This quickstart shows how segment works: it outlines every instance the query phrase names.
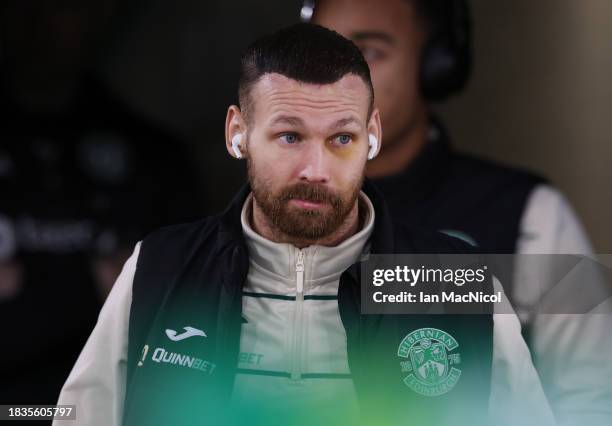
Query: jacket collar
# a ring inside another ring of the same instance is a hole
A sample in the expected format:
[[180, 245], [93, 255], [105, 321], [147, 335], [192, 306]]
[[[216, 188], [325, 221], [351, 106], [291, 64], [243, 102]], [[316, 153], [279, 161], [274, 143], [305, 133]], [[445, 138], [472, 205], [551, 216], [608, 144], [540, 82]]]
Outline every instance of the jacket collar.
[[369, 198], [374, 206], [375, 216], [374, 229], [370, 238], [370, 252], [379, 254], [394, 253], [394, 227], [390, 212], [382, 194], [372, 181], [366, 178], [362, 186], [362, 190]]
[[237, 193], [219, 217], [218, 251], [223, 251], [229, 247], [244, 247], [246, 253], [246, 244], [241, 226], [241, 212], [244, 204], [251, 191], [250, 185], [246, 182]]
[[280, 243], [269, 240], [256, 232], [251, 226], [251, 218], [253, 195], [249, 195], [243, 207], [241, 218], [241, 223], [249, 254], [251, 265], [255, 264], [261, 270], [283, 279], [265, 280], [256, 285], [263, 285], [267, 292], [281, 290], [292, 292], [295, 286], [293, 281], [296, 273], [296, 263], [301, 255], [304, 266], [304, 292], [319, 285], [332, 282], [346, 269], [358, 260], [361, 256], [372, 231], [375, 219], [375, 215], [372, 203], [364, 193], [360, 191], [359, 198], [360, 215], [364, 219], [361, 227], [355, 233], [334, 246], [327, 246], [314, 244], [301, 249], [289, 243]]

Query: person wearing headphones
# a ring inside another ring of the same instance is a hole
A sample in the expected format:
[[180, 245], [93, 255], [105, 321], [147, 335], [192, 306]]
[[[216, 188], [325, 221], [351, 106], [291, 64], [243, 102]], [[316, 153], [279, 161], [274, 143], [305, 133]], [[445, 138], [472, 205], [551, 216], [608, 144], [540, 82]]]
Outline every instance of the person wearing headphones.
[[[382, 253], [467, 253], [471, 247], [455, 237], [394, 225], [380, 192], [364, 177], [366, 163], [374, 161], [381, 149], [382, 127], [367, 64], [356, 45], [334, 32], [313, 24], [297, 24], [255, 41], [243, 55], [238, 104], [228, 107], [225, 146], [232, 157], [246, 160], [248, 181], [223, 213], [189, 224], [162, 228], [141, 241], [126, 264], [101, 313], [96, 326], [62, 390], [59, 404], [76, 404], [77, 425], [292, 424], [405, 424], [407, 419], [430, 424], [504, 424], [508, 419], [495, 410], [502, 406], [513, 407], [518, 416], [526, 412], [539, 425], [555, 424], [515, 316], [486, 311], [479, 315], [363, 315], [360, 310], [361, 256]], [[415, 368], [399, 356], [414, 346]], [[418, 383], [405, 381], [411, 370], [422, 377]], [[461, 352], [448, 355], [444, 347]], [[56, 420], [55, 425], [76, 423]]]
[[[539, 176], [464, 154], [453, 149], [444, 126], [432, 111], [431, 106], [462, 90], [469, 79], [471, 64], [471, 26], [468, 0], [320, 0], [304, 2], [301, 13], [302, 20], [313, 22], [337, 31], [358, 45], [369, 65], [385, 132], [385, 142], [378, 157], [367, 164], [366, 173], [382, 191], [395, 221], [443, 232], [462, 239], [474, 246], [478, 252], [501, 254], [579, 254], [593, 257], [592, 248], [580, 222], [562, 193]], [[501, 282], [518, 312], [541, 378], [559, 421], [564, 424], [588, 420], [588, 424], [606, 424], [611, 417], [612, 388], [601, 380], [602, 366], [595, 353], [608, 353], [598, 345], [611, 338], [606, 331], [608, 320], [605, 316], [584, 316], [580, 320], [561, 315], [541, 316], [532, 315], [550, 287], [535, 287], [533, 280], [514, 279]], [[586, 404], [585, 400], [599, 401], [596, 408]], [[518, 266], [514, 277], [521, 277], [524, 271]]]

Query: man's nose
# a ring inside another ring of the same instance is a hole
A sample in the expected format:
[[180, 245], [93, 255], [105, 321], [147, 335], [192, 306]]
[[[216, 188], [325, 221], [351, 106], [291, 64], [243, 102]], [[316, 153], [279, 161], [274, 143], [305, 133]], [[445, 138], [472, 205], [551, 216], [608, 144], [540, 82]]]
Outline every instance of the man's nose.
[[301, 153], [299, 179], [302, 181], [317, 183], [326, 183], [330, 181], [329, 166], [325, 149], [324, 144], [322, 143], [312, 141], [311, 143], [307, 143], [304, 149]]

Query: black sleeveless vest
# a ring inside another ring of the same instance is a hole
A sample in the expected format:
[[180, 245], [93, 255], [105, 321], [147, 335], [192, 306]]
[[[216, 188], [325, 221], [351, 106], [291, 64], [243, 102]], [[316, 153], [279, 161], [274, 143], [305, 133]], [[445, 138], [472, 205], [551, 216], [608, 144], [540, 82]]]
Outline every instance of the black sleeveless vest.
[[[124, 425], [136, 426], [171, 425], [224, 425], [238, 362], [241, 322], [241, 293], [248, 271], [248, 255], [240, 223], [240, 211], [251, 188], [245, 186], [223, 214], [194, 223], [161, 229], [147, 237], [142, 243], [133, 284], [133, 297], [130, 316], [126, 390], [124, 412]], [[417, 423], [436, 424], [485, 424], [490, 390], [493, 325], [491, 314], [471, 315], [362, 315], [360, 311], [360, 264], [354, 264], [342, 274], [339, 285], [338, 302], [340, 315], [347, 334], [347, 352], [350, 371], [357, 394], [362, 424], [393, 425]], [[407, 373], [401, 370], [398, 348], [408, 334], [421, 329], [442, 330], [458, 342], [461, 355], [461, 374], [454, 388], [441, 396], [422, 396], [403, 383]], [[431, 234], [392, 225], [384, 200], [367, 179], [362, 188], [374, 203], [376, 217], [370, 245], [370, 253], [457, 253], [470, 249], [460, 241], [440, 234]], [[207, 337], [173, 341], [170, 336], [183, 331], [187, 325], [205, 332]], [[268, 424], [302, 424], [303, 419], [269, 419]], [[340, 415], [334, 424], [344, 424]]]
[[415, 160], [400, 174], [375, 180], [375, 184], [381, 191], [388, 205], [393, 219], [399, 223], [447, 233], [462, 239], [475, 246], [478, 252], [494, 254], [513, 254], [516, 250], [516, 245], [520, 232], [519, 225], [529, 195], [535, 186], [545, 182], [543, 178], [524, 171], [503, 166], [454, 151], [450, 145], [446, 130], [436, 118], [431, 117], [429, 141]]

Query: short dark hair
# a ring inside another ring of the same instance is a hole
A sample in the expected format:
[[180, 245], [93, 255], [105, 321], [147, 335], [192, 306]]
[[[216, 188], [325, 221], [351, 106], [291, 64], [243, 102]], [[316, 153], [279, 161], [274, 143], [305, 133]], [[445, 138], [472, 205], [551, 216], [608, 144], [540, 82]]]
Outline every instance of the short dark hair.
[[348, 74], [354, 74], [362, 78], [370, 92], [369, 117], [373, 109], [374, 93], [369, 68], [358, 47], [352, 42], [336, 32], [318, 25], [307, 23], [300, 23], [285, 28], [259, 39], [248, 47], [241, 60], [241, 76], [239, 82], [239, 100], [243, 115], [247, 116], [250, 108], [250, 89], [264, 74], [277, 73], [296, 81], [314, 84], [333, 84]]

